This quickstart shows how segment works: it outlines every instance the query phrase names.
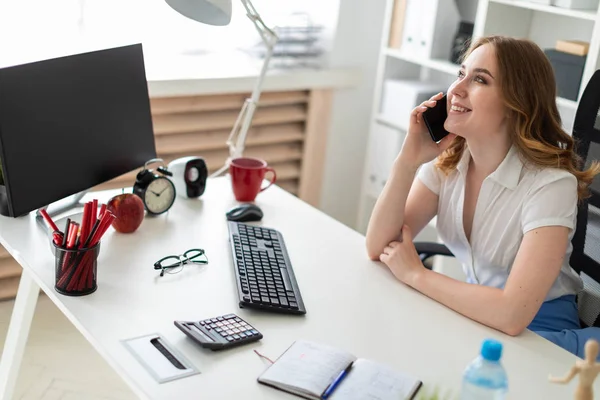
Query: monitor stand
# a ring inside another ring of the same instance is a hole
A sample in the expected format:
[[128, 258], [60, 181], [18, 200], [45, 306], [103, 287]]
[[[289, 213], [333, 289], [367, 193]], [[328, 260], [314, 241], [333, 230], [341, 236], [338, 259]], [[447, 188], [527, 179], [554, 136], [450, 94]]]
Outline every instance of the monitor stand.
[[[46, 209], [46, 210], [57, 226], [61, 231], [64, 227], [64, 224], [67, 217], [73, 221], [80, 222], [82, 218], [84, 203], [80, 201], [88, 194], [87, 190], [70, 196], [49, 205], [40, 209]], [[38, 223], [49, 236], [53, 233], [47, 225], [39, 210], [36, 210], [36, 220]]]

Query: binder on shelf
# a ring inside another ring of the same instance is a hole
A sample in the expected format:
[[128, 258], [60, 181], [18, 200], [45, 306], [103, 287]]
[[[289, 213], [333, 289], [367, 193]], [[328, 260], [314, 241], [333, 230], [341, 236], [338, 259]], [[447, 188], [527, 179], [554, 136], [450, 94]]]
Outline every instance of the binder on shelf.
[[407, 0], [395, 0], [394, 3], [390, 28], [388, 44], [389, 48], [400, 49], [402, 42], [402, 37], [404, 26], [405, 18], [406, 4]]
[[368, 183], [366, 187], [366, 193], [376, 199], [386, 183], [394, 161], [401, 149], [405, 136], [405, 132], [398, 129], [394, 129], [386, 125], [374, 121], [371, 139], [368, 169]]
[[426, 82], [414, 80], [387, 79], [383, 84], [381, 107], [381, 116], [395, 125], [407, 129], [411, 113], [414, 107], [438, 93], [447, 90], [447, 86], [433, 82]]
[[552, 5], [557, 7], [569, 9], [586, 10], [597, 10], [599, 4], [599, 0], [552, 0]]
[[575, 40], [557, 40], [555, 47], [556, 50], [567, 53], [582, 56], [587, 56], [589, 49], [589, 43], [587, 42]]
[[458, 29], [460, 22], [460, 15], [455, 2], [446, 0], [406, 0], [406, 5], [404, 29], [402, 37], [402, 50], [417, 57], [423, 58], [442, 59], [446, 60], [450, 59], [452, 49], [453, 39]]

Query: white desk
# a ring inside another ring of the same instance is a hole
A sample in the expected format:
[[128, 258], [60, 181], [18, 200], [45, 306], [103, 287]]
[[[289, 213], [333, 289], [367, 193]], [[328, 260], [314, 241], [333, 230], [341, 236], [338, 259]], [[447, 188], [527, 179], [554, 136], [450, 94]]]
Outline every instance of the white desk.
[[[18, 219], [0, 218], [0, 241], [25, 269], [0, 368], [0, 395], [11, 392], [37, 297], [37, 284], [105, 359], [141, 398], [164, 399], [220, 398], [225, 399], [277, 399], [294, 397], [257, 383], [256, 378], [267, 365], [251, 350], [256, 349], [274, 359], [296, 339], [303, 338], [329, 344], [349, 350], [358, 356], [373, 359], [420, 377], [429, 389], [438, 386], [458, 393], [463, 369], [478, 352], [481, 341], [488, 336], [500, 339], [505, 344], [504, 363], [508, 371], [511, 399], [571, 399], [575, 381], [566, 387], [547, 383], [547, 374], [563, 375], [577, 358], [529, 331], [515, 339], [466, 319], [398, 282], [386, 268], [367, 259], [362, 236], [276, 187], [259, 195], [256, 202], [266, 212], [262, 224], [280, 230], [283, 234], [307, 310], [306, 316], [280, 315], [238, 308], [233, 269], [224, 214], [235, 203], [227, 177], [208, 181], [206, 193], [201, 199], [178, 199], [169, 214], [153, 218], [146, 218], [139, 230], [131, 235], [116, 234], [111, 228], [103, 240], [98, 269], [98, 290], [90, 296], [66, 297], [54, 291], [54, 264], [46, 235], [37, 225], [32, 215]], [[265, 334], [260, 342], [221, 352], [211, 352], [196, 345], [173, 325], [173, 319], [195, 320], [232, 312], [238, 313]], [[158, 385], [124, 347], [119, 340], [159, 332], [201, 370], [201, 374]], [[206, 267], [187, 266], [179, 274], [160, 277], [153, 267], [154, 261], [168, 254], [177, 254], [194, 247], [205, 248], [211, 263]]]

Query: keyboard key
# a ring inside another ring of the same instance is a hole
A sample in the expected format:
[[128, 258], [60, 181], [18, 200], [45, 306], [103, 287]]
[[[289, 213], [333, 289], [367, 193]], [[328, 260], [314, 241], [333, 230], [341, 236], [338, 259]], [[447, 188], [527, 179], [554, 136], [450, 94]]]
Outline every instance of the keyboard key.
[[290, 280], [287, 272], [286, 269], [282, 268], [280, 268], [280, 271], [286, 290], [291, 291], [293, 291], [293, 287]]

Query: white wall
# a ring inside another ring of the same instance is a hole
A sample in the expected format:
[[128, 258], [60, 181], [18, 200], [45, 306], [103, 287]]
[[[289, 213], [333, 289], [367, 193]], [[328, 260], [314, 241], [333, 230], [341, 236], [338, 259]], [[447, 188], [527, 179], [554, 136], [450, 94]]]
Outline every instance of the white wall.
[[[248, 49], [262, 43], [256, 29], [246, 16], [242, 1], [234, 1], [232, 19], [230, 25], [220, 27], [201, 24], [180, 15], [162, 0], [0, 0], [0, 67], [82, 52], [140, 42], [144, 45], [145, 56], [169, 57], [173, 54], [201, 54], [205, 52], [229, 52], [236, 49]], [[323, 37], [319, 45], [328, 50], [335, 27], [339, 0], [253, 0], [254, 6], [269, 27], [287, 24], [293, 11], [307, 13], [313, 23], [324, 27]]]
[[359, 0], [341, 0], [338, 18], [338, 26], [331, 53], [329, 66], [334, 67], [356, 67], [362, 70], [362, 80], [358, 87], [352, 89], [340, 90], [335, 94], [332, 112], [331, 128], [326, 156], [321, 202], [320, 209], [353, 229], [357, 222], [357, 217], [372, 105], [377, 64], [380, 51], [386, 0], [371, 0], [367, 2]]

